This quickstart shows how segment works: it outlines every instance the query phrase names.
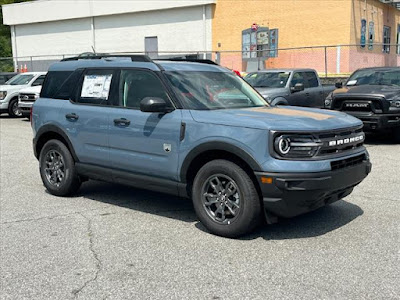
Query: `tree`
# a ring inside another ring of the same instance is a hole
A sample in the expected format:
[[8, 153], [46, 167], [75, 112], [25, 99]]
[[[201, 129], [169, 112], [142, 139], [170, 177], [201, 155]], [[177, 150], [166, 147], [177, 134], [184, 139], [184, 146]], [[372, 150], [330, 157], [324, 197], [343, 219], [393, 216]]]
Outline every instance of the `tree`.
[[[3, 13], [1, 8], [0, 11], [0, 16], [1, 22], [0, 27], [0, 70], [3, 71], [13, 71], [13, 63], [12, 59], [1, 59], [1, 58], [12, 57], [11, 37], [10, 28], [9, 26], [5, 25], [3, 25]], [[16, 3], [25, 2], [30, 1], [28, 0], [0, 0], [0, 5]]]

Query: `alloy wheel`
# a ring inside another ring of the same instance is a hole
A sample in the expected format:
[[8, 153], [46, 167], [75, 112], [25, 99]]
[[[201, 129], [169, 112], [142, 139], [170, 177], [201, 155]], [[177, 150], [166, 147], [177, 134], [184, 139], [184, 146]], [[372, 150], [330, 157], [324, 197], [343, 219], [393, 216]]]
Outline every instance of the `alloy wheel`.
[[239, 189], [235, 181], [228, 176], [221, 174], [217, 174], [208, 178], [203, 185], [202, 196], [203, 207], [211, 219], [218, 223], [229, 225], [239, 215], [241, 202]]

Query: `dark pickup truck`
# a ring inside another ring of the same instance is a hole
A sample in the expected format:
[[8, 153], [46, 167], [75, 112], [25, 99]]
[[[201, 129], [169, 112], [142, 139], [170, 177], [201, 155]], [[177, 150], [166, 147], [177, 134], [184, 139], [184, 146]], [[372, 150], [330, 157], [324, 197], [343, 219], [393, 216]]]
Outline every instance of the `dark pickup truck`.
[[325, 107], [331, 109], [345, 112], [362, 120], [364, 124], [364, 131], [386, 131], [392, 133], [396, 140], [400, 141], [400, 67], [385, 67], [383, 68], [371, 68], [361, 69], [354, 72], [342, 87], [340, 82], [337, 85], [338, 89], [329, 94], [325, 102]]
[[314, 69], [273, 69], [267, 70], [250, 73], [243, 78], [251, 85], [272, 105], [287, 105], [322, 108], [324, 107], [324, 101], [328, 94], [336, 88], [333, 86], [323, 86], [318, 75]]

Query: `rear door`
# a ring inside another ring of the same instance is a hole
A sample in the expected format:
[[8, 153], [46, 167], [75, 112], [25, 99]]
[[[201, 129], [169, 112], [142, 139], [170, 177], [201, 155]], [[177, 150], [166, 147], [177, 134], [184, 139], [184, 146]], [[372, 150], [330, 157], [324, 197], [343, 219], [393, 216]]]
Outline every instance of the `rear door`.
[[110, 138], [110, 159], [114, 169], [125, 171], [135, 174], [147, 175], [177, 181], [178, 151], [180, 141], [181, 119], [181, 110], [177, 110], [164, 114], [141, 112], [140, 107], [140, 101], [147, 97], [155, 97], [163, 99], [172, 106], [170, 97], [162, 81], [155, 72], [139, 69], [121, 70], [118, 88], [118, 97], [114, 107], [110, 112], [109, 116]]
[[106, 167], [111, 167], [109, 156], [109, 116], [111, 109], [111, 103], [114, 96], [113, 88], [116, 81], [116, 77], [117, 71], [109, 69], [89, 69], [81, 71], [77, 87], [71, 101], [66, 102], [62, 108], [61, 117], [62, 128], [66, 130], [71, 141], [78, 159], [82, 163]]

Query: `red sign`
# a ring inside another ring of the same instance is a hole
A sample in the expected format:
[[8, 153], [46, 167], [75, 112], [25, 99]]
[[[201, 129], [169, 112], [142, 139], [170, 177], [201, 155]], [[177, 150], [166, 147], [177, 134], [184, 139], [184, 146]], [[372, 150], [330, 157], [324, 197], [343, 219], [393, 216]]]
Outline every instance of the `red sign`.
[[253, 31], [257, 31], [259, 27], [259, 25], [255, 23], [253, 23], [251, 27], [251, 28]]

